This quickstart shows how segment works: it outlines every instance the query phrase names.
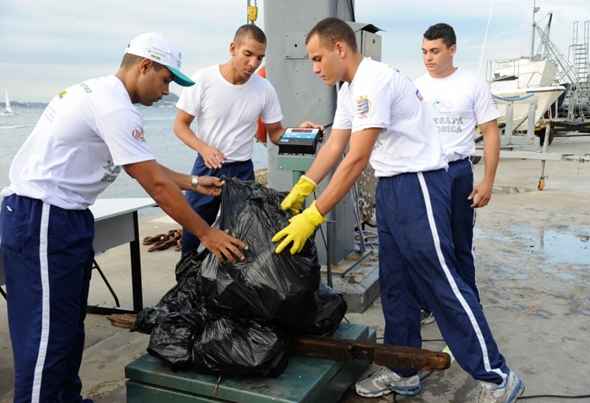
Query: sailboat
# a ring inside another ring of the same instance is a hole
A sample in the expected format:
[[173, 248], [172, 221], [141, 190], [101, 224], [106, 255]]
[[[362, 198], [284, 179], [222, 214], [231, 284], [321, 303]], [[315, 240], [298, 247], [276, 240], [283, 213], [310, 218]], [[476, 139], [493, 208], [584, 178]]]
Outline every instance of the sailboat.
[[[488, 67], [491, 72], [490, 83], [490, 89], [499, 109], [503, 116], [497, 122], [504, 123], [513, 130], [525, 130], [530, 126], [534, 127], [548, 114], [555, 119], [557, 112], [557, 106], [553, 117], [550, 108], [567, 89], [567, 88], [559, 83], [559, 67], [563, 67], [568, 63], [560, 53], [556, 45], [550, 40], [549, 35], [553, 13], [549, 13], [547, 25], [544, 30], [535, 19], [535, 14], [540, 10], [536, 5], [536, 1], [533, 1], [531, 50], [530, 56], [511, 59], [500, 59], [490, 62]], [[541, 43], [539, 48], [535, 53], [535, 34], [540, 35]], [[527, 122], [531, 117], [534, 122]]]
[[5, 105], [4, 110], [2, 110], [0, 111], [0, 115], [5, 116], [9, 116], [14, 115], [14, 112], [11, 107], [9, 98], [7, 90], [5, 90]]
[[[564, 86], [555, 83], [558, 69], [557, 65], [551, 61], [539, 56], [504, 60], [495, 60], [493, 66], [493, 78], [490, 84], [490, 88], [502, 116], [498, 122], [502, 123], [509, 119], [507, 109], [510, 104], [513, 109], [510, 115], [512, 119], [512, 129], [517, 130], [526, 130], [528, 123], [528, 118], [534, 116], [534, 125], [540, 121], [551, 106], [566, 89]], [[529, 115], [532, 105], [534, 115]]]

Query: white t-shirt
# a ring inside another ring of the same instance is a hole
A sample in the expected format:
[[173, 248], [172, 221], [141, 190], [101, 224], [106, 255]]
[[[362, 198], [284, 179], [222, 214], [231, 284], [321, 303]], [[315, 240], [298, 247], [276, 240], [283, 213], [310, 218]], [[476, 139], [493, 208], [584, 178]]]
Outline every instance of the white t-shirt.
[[416, 85], [425, 99], [431, 106], [434, 122], [441, 136], [443, 147], [450, 161], [467, 158], [475, 152], [474, 138], [476, 125], [497, 119], [500, 115], [496, 107], [487, 83], [468, 72], [458, 68], [454, 73], [444, 78], [433, 78], [428, 73], [416, 79]]
[[366, 128], [383, 128], [376, 142], [369, 160], [377, 177], [386, 177], [404, 173], [434, 170], [447, 167], [447, 162], [442, 150], [439, 137], [432, 122], [432, 118], [424, 104], [418, 91], [411, 80], [384, 64], [365, 57], [360, 64], [351, 83], [344, 83], [340, 88], [333, 127], [337, 129], [351, 129], [353, 134]]
[[114, 75], [89, 80], [68, 88], [52, 99], [40, 118], [32, 132], [14, 157], [9, 172], [10, 185], [2, 191], [4, 195], [16, 194], [42, 200], [47, 203], [66, 209], [84, 209], [95, 202], [96, 198], [108, 185], [114, 181], [121, 170], [120, 166], [155, 159], [144, 140], [142, 118], [132, 103], [123, 83]]
[[269, 81], [255, 74], [244, 84], [236, 85], [230, 83], [222, 76], [219, 64], [197, 71], [192, 77], [196, 84], [191, 87], [184, 88], [181, 96], [177, 104], [177, 108], [195, 117], [197, 136], [205, 143], [216, 148], [224, 154], [226, 162], [245, 161], [252, 158], [254, 141], [255, 137], [258, 117], [262, 116], [262, 120], [266, 123], [275, 123], [281, 121], [283, 117], [277, 94], [274, 88]]

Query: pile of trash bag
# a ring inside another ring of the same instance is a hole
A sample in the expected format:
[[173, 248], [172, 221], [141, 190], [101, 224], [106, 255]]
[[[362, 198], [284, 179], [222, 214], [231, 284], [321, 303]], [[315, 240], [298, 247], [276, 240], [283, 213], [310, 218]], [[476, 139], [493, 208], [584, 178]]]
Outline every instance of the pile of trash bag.
[[286, 368], [291, 338], [301, 335], [330, 335], [336, 330], [348, 308], [341, 295], [320, 284], [320, 267], [314, 242], [307, 242], [299, 254], [293, 255], [286, 251], [277, 256], [271, 239], [276, 232], [288, 225], [290, 215], [279, 208], [283, 194], [256, 183], [227, 178], [222, 192], [220, 215], [215, 225], [247, 243], [246, 260], [234, 263], [220, 260], [208, 251], [194, 252], [182, 258], [176, 267], [176, 285], [164, 295], [156, 306], [145, 309], [138, 314], [135, 326], [137, 330], [151, 335], [147, 352], [158, 357], [175, 370], [190, 368], [209, 373], [221, 375], [278, 376]]

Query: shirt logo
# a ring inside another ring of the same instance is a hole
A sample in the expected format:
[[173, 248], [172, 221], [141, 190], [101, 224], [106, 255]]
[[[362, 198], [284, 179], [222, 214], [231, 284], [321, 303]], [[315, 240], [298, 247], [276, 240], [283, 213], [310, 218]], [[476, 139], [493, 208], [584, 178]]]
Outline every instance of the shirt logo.
[[101, 182], [106, 183], [110, 183], [114, 182], [118, 175], [121, 171], [121, 167], [116, 165], [114, 165], [113, 161], [109, 160], [103, 167], [104, 171], [104, 174], [102, 180], [101, 178]]
[[463, 116], [445, 115], [440, 115], [433, 118], [434, 123], [440, 133], [451, 134], [459, 134], [463, 132], [463, 128], [465, 123]]
[[92, 89], [85, 83], [81, 83], [80, 85], [86, 93], [90, 94], [91, 92], [92, 94]]
[[360, 119], [361, 118], [366, 118], [368, 115], [370, 108], [370, 102], [367, 96], [361, 96], [357, 98], [356, 103], [356, 111]]
[[422, 102], [423, 101], [423, 97], [418, 89], [416, 91], [416, 96], [419, 100], [420, 101]]
[[142, 129], [140, 128], [134, 128], [132, 131], [132, 137], [138, 141], [145, 142], [144, 134]]

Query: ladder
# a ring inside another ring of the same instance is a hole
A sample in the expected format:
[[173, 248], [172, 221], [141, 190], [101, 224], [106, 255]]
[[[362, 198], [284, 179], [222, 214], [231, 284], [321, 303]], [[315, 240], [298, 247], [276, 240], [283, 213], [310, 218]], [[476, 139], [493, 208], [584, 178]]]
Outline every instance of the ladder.
[[583, 119], [585, 118], [584, 113], [584, 104], [590, 100], [590, 61], [589, 57], [590, 49], [590, 20], [583, 22], [583, 28], [582, 37], [580, 37], [580, 21], [574, 21], [572, 25], [572, 37], [569, 49], [569, 59], [573, 67], [577, 84], [574, 92], [570, 98], [570, 111], [568, 111], [568, 117], [574, 118], [576, 115]]

